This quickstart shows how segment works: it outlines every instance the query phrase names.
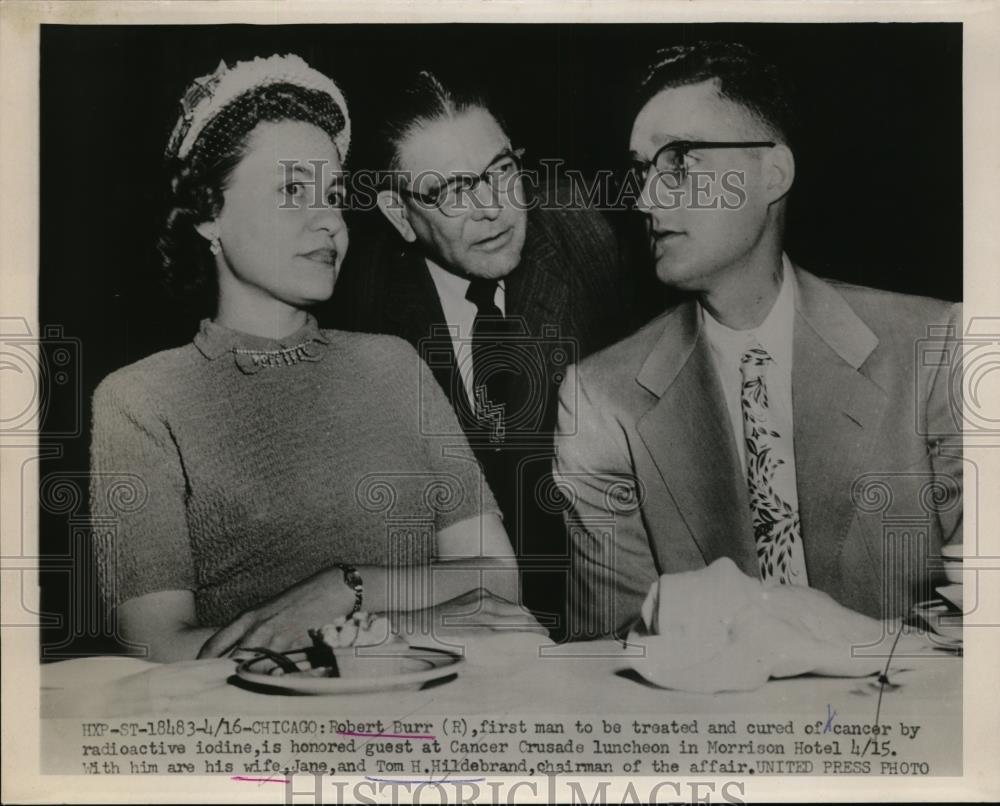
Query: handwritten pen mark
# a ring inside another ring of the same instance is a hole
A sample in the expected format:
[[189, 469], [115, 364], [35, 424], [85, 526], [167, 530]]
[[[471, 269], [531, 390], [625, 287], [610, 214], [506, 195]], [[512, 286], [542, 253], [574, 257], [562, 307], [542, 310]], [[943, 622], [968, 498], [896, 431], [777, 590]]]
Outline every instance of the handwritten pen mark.
[[888, 671], [897, 645], [902, 635], [902, 628], [896, 636], [892, 646], [883, 672], [879, 675], [878, 680], [880, 685], [875, 718], [874, 725], [879, 725], [879, 721], [882, 698], [886, 685], [894, 686], [890, 682], [888, 676]]
[[235, 781], [264, 783], [273, 782], [285, 784], [291, 783], [286, 779], [280, 778], [276, 778], [272, 776], [265, 778], [237, 775], [235, 776], [231, 776], [231, 780]]
[[828, 711], [827, 719], [822, 732], [827, 733], [832, 731], [832, 726], [833, 720], [837, 713], [830, 704], [827, 704], [827, 713]]
[[417, 734], [372, 733], [349, 731], [337, 731], [337, 735], [371, 738], [384, 738], [407, 739], [430, 740], [436, 740], [436, 735]]
[[479, 783], [485, 781], [485, 778], [467, 779], [449, 779], [446, 777], [439, 780], [429, 779], [401, 779], [381, 778], [370, 776], [365, 776], [367, 780], [380, 783], [403, 784], [407, 785], [412, 784], [424, 784], [435, 785], [447, 783], [455, 785]]

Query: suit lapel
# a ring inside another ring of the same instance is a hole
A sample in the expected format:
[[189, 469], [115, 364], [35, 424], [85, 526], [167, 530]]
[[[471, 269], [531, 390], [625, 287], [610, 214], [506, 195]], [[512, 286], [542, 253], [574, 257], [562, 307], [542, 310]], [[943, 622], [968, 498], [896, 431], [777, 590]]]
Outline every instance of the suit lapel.
[[[538, 218], [529, 213], [525, 244], [519, 265], [505, 280], [506, 317], [514, 320], [513, 326], [523, 326], [523, 333], [531, 338], [521, 344], [522, 350], [517, 360], [532, 368], [518, 374], [512, 382], [507, 396], [510, 412], [532, 412], [532, 418], [542, 415], [528, 430], [547, 430], [554, 426], [556, 381], [551, 380], [554, 373], [564, 374], [566, 363], [579, 360], [580, 355], [566, 350], [561, 360], [553, 360], [553, 350], [564, 348], [572, 335], [584, 335], [567, 322], [570, 292], [562, 268], [562, 260], [553, 243], [553, 238], [545, 233]], [[550, 400], [539, 409], [539, 380], [543, 390]]]
[[568, 304], [568, 289], [560, 268], [561, 262], [551, 237], [546, 236], [538, 219], [529, 213], [525, 243], [520, 264], [505, 280], [507, 315], [523, 316], [529, 333], [538, 336], [543, 335], [543, 328], [548, 325], [559, 325]]
[[[707, 342], [700, 333], [697, 303], [689, 302], [680, 306], [668, 317], [663, 335], [642, 368], [636, 380], [660, 399], [638, 423], [638, 431], [706, 564], [724, 556], [729, 557], [746, 573], [755, 577], [759, 575], [749, 510], [748, 494], [721, 388]], [[658, 548], [661, 553], [670, 552], [665, 542]]]
[[[863, 473], [888, 403], [887, 394], [860, 370], [879, 340], [830, 285], [799, 269], [792, 374], [795, 457], [800, 516], [808, 572], [812, 580], [830, 579], [839, 575], [839, 555], [855, 512], [852, 491], [853, 481]], [[873, 556], [879, 556], [880, 548], [872, 545]]]

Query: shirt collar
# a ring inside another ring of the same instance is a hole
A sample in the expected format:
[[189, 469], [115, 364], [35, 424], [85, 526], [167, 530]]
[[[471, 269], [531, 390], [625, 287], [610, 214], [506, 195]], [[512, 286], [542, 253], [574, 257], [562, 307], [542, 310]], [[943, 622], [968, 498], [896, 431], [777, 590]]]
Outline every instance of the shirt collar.
[[720, 323], [706, 310], [699, 305], [702, 312], [702, 325], [711, 345], [725, 354], [741, 355], [750, 344], [756, 342], [770, 354], [776, 365], [787, 370], [791, 370], [795, 309], [796, 285], [793, 267], [787, 255], [782, 254], [783, 279], [778, 296], [764, 321], [756, 328], [745, 330], [735, 330]]
[[[428, 258], [424, 258], [439, 294], [446, 294], [451, 298], [467, 302], [466, 294], [467, 294], [471, 279], [446, 270]], [[499, 279], [498, 285], [502, 292], [505, 288], [504, 279]]]

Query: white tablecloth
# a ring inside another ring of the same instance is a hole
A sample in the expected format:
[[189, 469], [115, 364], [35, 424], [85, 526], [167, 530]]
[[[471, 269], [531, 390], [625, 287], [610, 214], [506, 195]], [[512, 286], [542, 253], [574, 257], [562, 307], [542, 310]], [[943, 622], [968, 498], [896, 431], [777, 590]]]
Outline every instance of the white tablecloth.
[[[554, 647], [529, 634], [492, 635], [469, 646], [458, 678], [430, 689], [320, 697], [257, 693], [233, 684], [235, 662], [225, 659], [158, 664], [135, 659], [102, 657], [77, 659], [42, 666], [42, 717], [113, 717], [156, 714], [197, 715], [234, 713], [291, 716], [323, 713], [364, 716], [430, 713], [554, 715], [601, 714], [770, 714], [825, 718], [828, 704], [844, 717], [873, 720], [880, 687], [875, 678], [825, 678], [809, 676], [770, 681], [754, 692], [702, 695], [661, 689], [646, 683], [629, 670], [621, 645], [608, 641]], [[885, 688], [881, 707], [882, 719], [902, 718], [943, 719], [956, 717], [961, 725], [962, 659], [944, 654], [896, 660], [889, 681], [900, 686]]]

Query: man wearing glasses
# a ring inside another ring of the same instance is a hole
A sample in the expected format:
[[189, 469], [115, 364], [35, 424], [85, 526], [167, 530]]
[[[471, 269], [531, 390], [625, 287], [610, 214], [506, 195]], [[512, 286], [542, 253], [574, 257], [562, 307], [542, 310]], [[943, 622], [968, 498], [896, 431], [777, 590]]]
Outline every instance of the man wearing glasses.
[[558, 388], [570, 363], [628, 333], [631, 314], [627, 284], [621, 278], [615, 235], [598, 212], [574, 206], [564, 188], [555, 199], [533, 196], [521, 168], [521, 154], [479, 90], [444, 84], [436, 75], [422, 71], [401, 92], [381, 131], [381, 166], [387, 174], [376, 201], [392, 232], [353, 243], [334, 295], [333, 325], [341, 328], [398, 335], [414, 345], [448, 396], [498, 502], [522, 567], [523, 600], [558, 638], [563, 632], [568, 553], [559, 502], [552, 495], [550, 479]]
[[[788, 99], [774, 68], [740, 45], [699, 43], [661, 50], [641, 85], [631, 135], [632, 173], [659, 279], [688, 298], [623, 341], [573, 367], [562, 387], [555, 476], [573, 492], [569, 521], [578, 635], [605, 635], [626, 630], [658, 575], [697, 569], [725, 556], [766, 584], [812, 586], [828, 593], [843, 605], [876, 618], [905, 615], [917, 595], [929, 598], [927, 562], [947, 540], [961, 541], [961, 444], [946, 446], [935, 435], [955, 433], [948, 386], [955, 353], [944, 350], [937, 364], [919, 366], [916, 349], [933, 325], [956, 337], [962, 327], [958, 305], [824, 281], [795, 266], [782, 250], [785, 210], [795, 173]], [[878, 483], [897, 507], [933, 501], [926, 525], [899, 544], [883, 539], [883, 508], [871, 496]]]

